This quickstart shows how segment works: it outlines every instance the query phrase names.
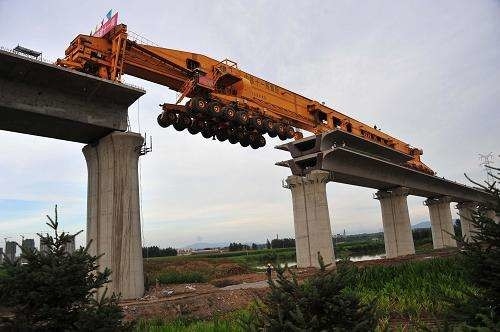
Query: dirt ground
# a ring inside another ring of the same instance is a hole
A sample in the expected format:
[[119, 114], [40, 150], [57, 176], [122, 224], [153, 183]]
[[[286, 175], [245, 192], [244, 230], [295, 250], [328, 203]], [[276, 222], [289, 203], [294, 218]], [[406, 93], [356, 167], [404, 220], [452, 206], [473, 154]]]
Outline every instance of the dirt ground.
[[[167, 320], [183, 317], [188, 317], [202, 319], [224, 314], [247, 307], [255, 299], [261, 297], [267, 292], [267, 278], [264, 272], [259, 273], [243, 273], [217, 278], [208, 283], [169, 285], [158, 285], [151, 287], [143, 298], [129, 301], [123, 301], [121, 304], [127, 319], [140, 319], [161, 318]], [[455, 254], [456, 250], [443, 250], [430, 253], [412, 255], [390, 259], [382, 259], [358, 262], [353, 263], [359, 267], [381, 265], [385, 266], [399, 264], [411, 260], [422, 260], [434, 257], [443, 257]], [[293, 268], [300, 281], [314, 274], [315, 268], [303, 269]]]

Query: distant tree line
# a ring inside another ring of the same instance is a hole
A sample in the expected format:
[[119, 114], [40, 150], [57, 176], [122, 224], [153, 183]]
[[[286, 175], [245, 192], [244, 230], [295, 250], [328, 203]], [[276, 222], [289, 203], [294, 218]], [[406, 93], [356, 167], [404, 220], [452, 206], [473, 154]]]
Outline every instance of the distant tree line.
[[148, 247], [143, 247], [142, 250], [142, 254], [144, 258], [149, 257], [156, 257], [173, 256], [177, 256], [178, 253], [176, 249], [170, 247], [166, 248], [160, 248], [157, 246], [150, 246]]
[[251, 247], [245, 244], [233, 242], [234, 243], [230, 243], [229, 247], [228, 245], [228, 250], [231, 251], [236, 251], [249, 250], [250, 248]]
[[291, 248], [295, 247], [295, 239], [291, 238], [284, 238], [282, 239], [273, 239], [270, 244], [271, 246], [271, 248]]

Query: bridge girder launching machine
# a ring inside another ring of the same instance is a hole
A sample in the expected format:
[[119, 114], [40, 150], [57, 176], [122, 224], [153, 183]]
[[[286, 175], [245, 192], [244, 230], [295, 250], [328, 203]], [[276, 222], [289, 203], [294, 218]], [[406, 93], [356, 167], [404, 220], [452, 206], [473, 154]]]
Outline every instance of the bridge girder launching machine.
[[[435, 173], [419, 159], [423, 151], [374, 128], [313, 100], [239, 69], [235, 62], [228, 60], [218, 61], [204, 55], [160, 47], [138, 42], [129, 37], [126, 24], [119, 24], [101, 37], [80, 34], [71, 43], [65, 53], [65, 58], [57, 60], [56, 64], [113, 81], [120, 81], [123, 74], [127, 74], [165, 86], [179, 93], [180, 97], [175, 104], [165, 103], [161, 105], [162, 111], [158, 118], [159, 125], [163, 127], [173, 126], [178, 131], [187, 129], [193, 135], [200, 133], [206, 138], [216, 137], [219, 141], [228, 141], [232, 144], [239, 143], [244, 147], [260, 148], [266, 144], [264, 134], [282, 139], [301, 139], [303, 134], [295, 129], [302, 129], [318, 135], [335, 129], [358, 137], [370, 143], [394, 150], [407, 156], [402, 165], [431, 175]], [[185, 105], [180, 104], [185, 97], [190, 98]]]

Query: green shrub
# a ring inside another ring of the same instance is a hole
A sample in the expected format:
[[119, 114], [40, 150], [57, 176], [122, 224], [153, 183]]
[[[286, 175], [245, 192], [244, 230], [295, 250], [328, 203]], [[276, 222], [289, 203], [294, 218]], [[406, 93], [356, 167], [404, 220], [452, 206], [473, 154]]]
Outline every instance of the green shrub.
[[245, 327], [250, 331], [255, 331], [263, 329], [267, 331], [374, 331], [376, 324], [376, 319], [373, 313], [372, 305], [363, 305], [357, 295], [351, 292], [344, 292], [346, 285], [352, 277], [350, 268], [339, 264], [338, 272], [326, 270], [322, 259], [318, 252], [318, 257], [321, 268], [318, 273], [300, 285], [294, 274], [290, 277], [286, 275], [287, 268], [275, 267], [278, 277], [276, 281], [269, 279], [270, 291], [255, 312], [255, 318], [246, 321], [252, 325]]

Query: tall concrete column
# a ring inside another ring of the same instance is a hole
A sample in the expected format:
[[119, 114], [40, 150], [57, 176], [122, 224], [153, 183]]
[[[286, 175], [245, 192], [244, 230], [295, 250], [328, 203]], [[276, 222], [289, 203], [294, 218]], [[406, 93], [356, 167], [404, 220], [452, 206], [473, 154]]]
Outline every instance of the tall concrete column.
[[474, 231], [475, 227], [471, 224], [472, 216], [472, 212], [477, 210], [478, 206], [477, 203], [471, 202], [461, 202], [456, 206], [459, 211], [460, 220], [462, 235], [467, 242], [471, 240], [471, 236]]
[[83, 150], [88, 169], [87, 228], [87, 241], [93, 240], [89, 249], [92, 254], [104, 254], [99, 260], [100, 269], [107, 267], [112, 270], [111, 281], [107, 286], [109, 295], [113, 292], [120, 293], [123, 299], [129, 299], [141, 297], [144, 292], [144, 282], [139, 204], [138, 163], [139, 154], [137, 147], [142, 144], [143, 138], [140, 134], [125, 132], [115, 132], [103, 138], [95, 145], [86, 145]]
[[415, 252], [407, 202], [407, 198], [409, 191], [407, 188], [400, 187], [389, 191], [379, 191], [375, 194], [375, 198], [379, 200], [381, 205], [385, 247], [387, 258], [390, 258], [407, 255], [414, 254]]
[[428, 206], [430, 215], [433, 243], [434, 250], [446, 247], [457, 247], [456, 239], [453, 239], [454, 233], [450, 204], [451, 201], [449, 197], [441, 197], [437, 198], [429, 198], [423, 203]]
[[326, 184], [329, 180], [329, 172], [314, 170], [305, 177], [297, 176], [291, 176], [286, 179], [287, 185], [292, 193], [295, 235], [297, 263], [297, 267], [319, 267], [317, 256], [318, 251], [322, 256], [325, 264], [335, 264], [335, 260], [333, 248], [332, 237], [326, 191]]

